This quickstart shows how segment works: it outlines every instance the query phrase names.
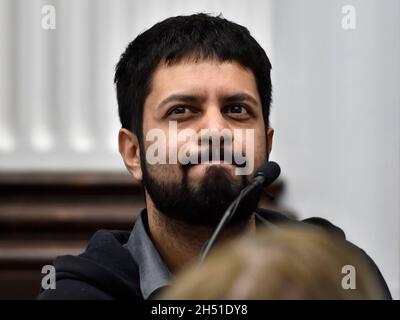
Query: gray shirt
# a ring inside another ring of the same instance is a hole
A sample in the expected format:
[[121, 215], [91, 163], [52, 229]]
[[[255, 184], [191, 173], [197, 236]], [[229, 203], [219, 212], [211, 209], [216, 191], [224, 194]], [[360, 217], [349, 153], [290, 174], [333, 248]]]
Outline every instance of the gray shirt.
[[[147, 210], [143, 209], [137, 219], [126, 245], [125, 245], [130, 252], [138, 266], [139, 270], [139, 282], [142, 295], [144, 299], [151, 299], [160, 290], [170, 284], [172, 276], [167, 266], [158, 252], [149, 236], [149, 232], [147, 216]], [[268, 224], [268, 221], [256, 213], [256, 223]]]
[[127, 243], [126, 246], [130, 252], [138, 266], [139, 272], [139, 280], [141, 292], [144, 299], [150, 299], [159, 290], [169, 285], [171, 281], [171, 274], [167, 266], [158, 252], [149, 236], [149, 231], [147, 221], [147, 210], [143, 209], [136, 221]]

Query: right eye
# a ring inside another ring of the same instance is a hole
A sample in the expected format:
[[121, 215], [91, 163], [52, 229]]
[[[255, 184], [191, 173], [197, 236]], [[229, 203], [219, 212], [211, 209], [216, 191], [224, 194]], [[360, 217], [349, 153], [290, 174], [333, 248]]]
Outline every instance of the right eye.
[[172, 111], [171, 110], [169, 114], [176, 114], [174, 115], [180, 114], [184, 114], [190, 111], [187, 107], [183, 106], [179, 106], [175, 107]]
[[166, 116], [171, 120], [186, 120], [190, 118], [195, 114], [199, 112], [197, 111], [191, 107], [183, 105], [178, 105], [169, 110]]

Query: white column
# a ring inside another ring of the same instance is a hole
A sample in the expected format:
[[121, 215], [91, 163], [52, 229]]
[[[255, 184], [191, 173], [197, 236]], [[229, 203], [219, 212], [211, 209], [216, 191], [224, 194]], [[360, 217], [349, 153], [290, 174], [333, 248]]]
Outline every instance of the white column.
[[15, 93], [14, 95], [15, 76], [14, 71], [16, 62], [15, 59], [15, 31], [13, 21], [15, 14], [15, 2], [11, 0], [5, 0], [0, 2], [0, 37], [3, 43], [0, 52], [0, 136], [0, 153], [6, 154], [15, 150], [17, 141], [16, 142], [15, 129]]
[[52, 30], [44, 30], [42, 27], [42, 6], [49, 3], [49, 1], [34, 0], [32, 1], [19, 1], [17, 14], [18, 28], [17, 32], [18, 42], [16, 52], [16, 70], [17, 74], [16, 85], [18, 88], [16, 93], [17, 101], [16, 105], [18, 112], [18, 125], [19, 141], [20, 147], [27, 150], [32, 149], [33, 152], [45, 152], [51, 150], [54, 144], [52, 110], [52, 104], [54, 92], [52, 85], [52, 72], [54, 53], [51, 52]]
[[[118, 119], [118, 108], [115, 87], [113, 83], [115, 68], [124, 47], [128, 43], [126, 39], [121, 40], [127, 29], [127, 21], [121, 20], [121, 15], [127, 11], [130, 12], [131, 21], [133, 21], [137, 13], [130, 10], [126, 1], [121, 1], [117, 7], [113, 2], [105, 0], [96, 1], [96, 7], [93, 12], [94, 18], [94, 30], [93, 34], [94, 40], [94, 50], [96, 53], [93, 58], [95, 67], [92, 74], [95, 88], [93, 97], [93, 101], [96, 112], [96, 120], [94, 124], [94, 129], [97, 140], [99, 142], [98, 147], [103, 153], [118, 153], [118, 129], [121, 127]], [[131, 37], [134, 36], [132, 31]]]
[[94, 66], [95, 56], [97, 54], [93, 49], [93, 16], [92, 11], [96, 5], [88, 1], [69, 0], [71, 1], [57, 1], [58, 23], [58, 68], [59, 72], [58, 93], [59, 110], [58, 119], [58, 123], [62, 131], [65, 132], [65, 138], [68, 143], [68, 147], [74, 152], [80, 153], [90, 152], [95, 146], [95, 138], [93, 135], [93, 125], [97, 116], [97, 108], [93, 104], [94, 79], [93, 70], [102, 66]]

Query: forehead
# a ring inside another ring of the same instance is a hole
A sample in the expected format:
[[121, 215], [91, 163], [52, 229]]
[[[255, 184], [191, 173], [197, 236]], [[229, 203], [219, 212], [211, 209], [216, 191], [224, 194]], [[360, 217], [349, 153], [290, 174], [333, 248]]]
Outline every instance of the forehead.
[[255, 79], [253, 72], [234, 61], [226, 61], [222, 62], [217, 60], [191, 61], [187, 60], [172, 65], [160, 64], [153, 73], [150, 93], [148, 99], [155, 102], [171, 94], [178, 93], [188, 93], [205, 95], [209, 96], [221, 94], [234, 94], [238, 92], [242, 92], [250, 94], [259, 101], [259, 97]]

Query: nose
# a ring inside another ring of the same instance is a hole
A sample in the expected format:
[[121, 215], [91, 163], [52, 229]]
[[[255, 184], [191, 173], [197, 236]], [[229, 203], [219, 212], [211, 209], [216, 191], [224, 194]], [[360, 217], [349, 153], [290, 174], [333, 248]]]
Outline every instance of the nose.
[[217, 130], [221, 130], [227, 127], [226, 119], [223, 116], [222, 112], [220, 108], [217, 104], [213, 104], [211, 105], [210, 105], [205, 109], [202, 124], [204, 129]]
[[219, 138], [221, 146], [224, 143], [225, 137], [228, 141], [227, 130], [231, 130], [228, 121], [224, 116], [221, 109], [218, 105], [213, 105], [208, 107], [205, 111], [201, 121], [199, 139], [200, 144], [212, 143], [213, 140]]

